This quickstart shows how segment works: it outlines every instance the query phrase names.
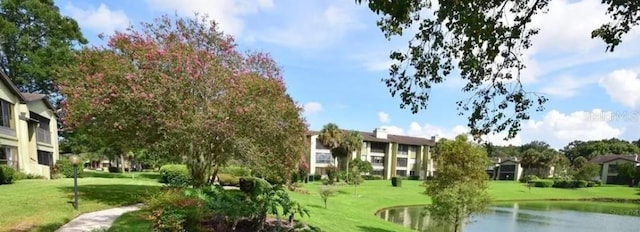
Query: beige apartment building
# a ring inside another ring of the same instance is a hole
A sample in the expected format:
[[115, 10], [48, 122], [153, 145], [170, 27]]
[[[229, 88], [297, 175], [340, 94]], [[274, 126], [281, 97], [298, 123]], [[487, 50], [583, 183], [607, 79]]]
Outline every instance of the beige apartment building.
[[23, 172], [42, 176], [46, 178], [50, 178], [50, 169], [59, 158], [57, 120], [55, 110], [50, 103], [44, 94], [21, 93], [1, 69], [0, 72], [0, 165], [7, 165]]
[[[396, 176], [404, 177], [407, 176], [419, 176], [420, 179], [424, 179], [429, 176], [433, 176], [435, 169], [431, 151], [437, 140], [435, 136], [430, 139], [419, 137], [405, 136], [388, 134], [385, 128], [378, 128], [371, 132], [359, 132], [363, 139], [363, 143], [362, 150], [356, 152], [351, 156], [355, 159], [365, 160], [371, 162], [374, 170], [370, 175], [379, 175], [386, 179]], [[338, 160], [333, 158], [330, 152], [318, 139], [319, 131], [311, 131], [307, 138], [310, 140], [310, 151], [307, 157], [311, 175], [318, 174], [324, 175], [326, 167], [330, 165], [338, 166]]]

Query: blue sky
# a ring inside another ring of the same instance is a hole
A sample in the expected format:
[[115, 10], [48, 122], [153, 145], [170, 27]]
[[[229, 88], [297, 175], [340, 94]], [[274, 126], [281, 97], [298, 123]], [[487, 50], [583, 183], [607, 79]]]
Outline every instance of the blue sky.
[[[461, 82], [454, 77], [433, 89], [430, 106], [416, 115], [399, 107], [400, 100], [391, 96], [381, 79], [387, 75], [389, 51], [407, 46], [403, 39], [387, 41], [376, 25], [377, 16], [366, 7], [347, 0], [304, 1], [288, 0], [201, 0], [181, 1], [177, 0], [103, 1], [57, 0], [57, 4], [64, 15], [74, 17], [79, 23], [86, 37], [94, 44], [103, 43], [95, 36], [100, 33], [110, 34], [115, 30], [121, 30], [130, 24], [137, 25], [143, 21], [149, 21], [163, 14], [177, 14], [190, 17], [195, 12], [207, 14], [218, 22], [223, 31], [236, 37], [240, 49], [269, 52], [283, 68], [288, 90], [295, 100], [305, 108], [304, 114], [312, 130], [317, 130], [329, 122], [335, 122], [342, 128], [370, 131], [377, 127], [386, 127], [390, 133], [429, 137], [435, 135], [450, 137], [466, 131], [466, 118], [457, 114], [455, 102], [466, 97], [460, 92]], [[534, 40], [534, 46], [524, 57], [528, 68], [522, 75], [527, 90], [545, 93], [550, 99], [543, 113], [534, 113], [532, 120], [523, 123], [523, 131], [512, 141], [503, 141], [504, 134], [492, 135], [486, 138], [497, 144], [520, 144], [535, 140], [544, 140], [559, 149], [574, 140], [589, 140], [615, 137], [631, 140], [640, 138], [640, 37], [640, 30], [633, 31], [615, 53], [604, 53], [605, 43], [590, 38], [590, 31], [607, 20], [604, 7], [595, 0], [572, 1], [566, 0], [554, 0], [551, 4], [549, 13], [533, 21], [542, 31]]]

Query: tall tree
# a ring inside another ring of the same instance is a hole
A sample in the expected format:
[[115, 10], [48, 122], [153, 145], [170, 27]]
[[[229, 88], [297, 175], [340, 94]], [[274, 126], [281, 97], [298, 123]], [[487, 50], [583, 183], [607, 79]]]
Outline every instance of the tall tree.
[[57, 91], [55, 85], [56, 70], [63, 65], [68, 65], [73, 62], [72, 55], [74, 46], [87, 43], [76, 21], [69, 17], [62, 16], [53, 0], [1, 0], [0, 5], [0, 66], [3, 70], [22, 91], [50, 94]]
[[67, 67], [62, 73], [62, 91], [67, 98], [63, 105], [66, 113], [64, 121], [70, 128], [88, 128], [94, 136], [103, 138], [122, 147], [124, 153], [134, 150], [148, 148], [185, 158], [196, 187], [206, 184], [213, 167], [224, 164], [232, 158], [245, 155], [250, 151], [262, 151], [258, 155], [286, 171], [294, 169], [302, 152], [306, 127], [300, 116], [300, 110], [287, 94], [278, 66], [266, 53], [241, 53], [236, 50], [233, 38], [218, 31], [215, 22], [206, 17], [180, 18], [173, 19], [166, 15], [151, 22], [142, 24], [142, 29], [131, 27], [110, 37], [106, 47], [84, 48], [77, 56], [80, 65]]
[[[409, 107], [414, 114], [428, 106], [432, 86], [443, 82], [452, 75], [459, 76], [466, 83], [462, 91], [471, 93], [471, 98], [457, 102], [460, 115], [467, 113], [471, 133], [477, 140], [481, 140], [481, 136], [494, 132], [508, 131], [507, 138], [513, 138], [519, 131], [521, 121], [529, 119], [531, 109], [541, 111], [547, 98], [539, 94], [527, 91], [520, 82], [520, 72], [526, 68], [523, 57], [524, 52], [532, 46], [532, 38], [540, 31], [531, 24], [532, 16], [548, 11], [550, 0], [468, 0], [446, 1], [420, 0], [393, 1], [385, 0], [354, 0], [358, 5], [368, 1], [368, 7], [377, 14], [381, 15], [378, 25], [387, 39], [405, 34], [407, 28], [419, 28], [406, 50], [392, 52], [390, 58], [396, 62], [390, 68], [390, 76], [384, 79], [390, 90], [392, 96], [399, 95], [402, 101], [401, 108]], [[601, 38], [607, 45], [607, 51], [613, 51], [615, 47], [621, 43], [623, 36], [640, 23], [640, 1], [625, 1], [603, 0], [603, 4], [608, 7], [607, 14], [612, 19], [592, 32], [592, 38]]]
[[343, 131], [334, 123], [329, 123], [325, 125], [324, 125], [322, 129], [320, 131], [318, 138], [321, 143], [330, 150], [337, 148], [340, 144], [342, 140], [343, 135]]
[[574, 141], [565, 146], [561, 151], [567, 158], [573, 162], [576, 158], [581, 156], [589, 160], [597, 156], [611, 154], [616, 154], [620, 155], [629, 154], [636, 154], [640, 153], [640, 148], [631, 142], [615, 138], [598, 140], [586, 141]]
[[346, 172], [347, 179], [349, 176], [350, 166], [350, 162], [353, 158], [352, 156], [354, 152], [361, 150], [363, 143], [363, 139], [359, 132], [355, 131], [347, 131], [342, 137], [340, 144], [337, 148], [332, 149], [332, 154], [336, 153], [335, 154], [340, 160], [340, 167], [343, 171], [347, 171]]
[[432, 203], [427, 207], [431, 217], [440, 223], [449, 224], [454, 226], [454, 231], [459, 231], [468, 218], [477, 213], [484, 211], [489, 203], [490, 199], [486, 191], [488, 187], [488, 180], [485, 169], [489, 162], [485, 149], [478, 145], [469, 141], [466, 135], [459, 135], [453, 140], [442, 139], [436, 144], [435, 151], [435, 162], [438, 168], [438, 173], [433, 180], [427, 183], [426, 192], [432, 198]]

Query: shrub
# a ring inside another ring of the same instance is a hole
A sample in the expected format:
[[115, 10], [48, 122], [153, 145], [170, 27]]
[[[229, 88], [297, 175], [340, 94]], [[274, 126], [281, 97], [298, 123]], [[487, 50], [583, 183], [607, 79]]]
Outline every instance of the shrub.
[[240, 178], [232, 175], [230, 174], [218, 174], [217, 177], [218, 177], [218, 181], [221, 186], [239, 186], [239, 182]]
[[382, 180], [383, 178], [383, 176], [379, 175], [364, 175], [362, 176], [364, 180]]
[[[558, 188], [579, 188], [590, 187], [589, 185], [589, 181], [581, 180], [559, 180], [554, 183], [553, 187]], [[591, 186], [595, 185], [595, 181], [594, 184]]]
[[326, 173], [329, 180], [329, 183], [332, 184], [336, 179], [338, 174], [338, 170], [337, 167], [333, 166], [329, 166], [327, 167], [326, 168]]
[[411, 180], [419, 180], [420, 178], [420, 176], [412, 175], [414, 176], [409, 176], [408, 179]]
[[595, 186], [602, 186], [602, 181], [598, 180], [592, 180], [592, 182], [593, 182]]
[[576, 188], [584, 188], [588, 186], [588, 181], [582, 180], [577, 180], [573, 182], [573, 186]]
[[25, 172], [16, 171], [14, 174], [13, 180], [15, 181], [19, 180], [30, 179], [44, 179], [44, 177], [39, 175], [31, 174], [23, 173]]
[[327, 202], [329, 197], [333, 195], [336, 191], [335, 187], [331, 186], [320, 186], [319, 191], [319, 192], [324, 204], [324, 207], [326, 210], [327, 206]]
[[117, 167], [110, 166], [109, 168], [108, 166], [108, 172], [113, 173], [122, 173], [121, 169]]
[[0, 185], [5, 184], [11, 184], [13, 183], [14, 173], [15, 172], [13, 168], [9, 166], [4, 165], [0, 165]]
[[173, 187], [185, 187], [191, 184], [191, 178], [187, 169], [186, 165], [173, 164], [169, 165], [163, 165], [160, 169], [159, 174], [160, 178], [159, 181]]
[[251, 176], [251, 170], [245, 167], [237, 166], [227, 166], [229, 167], [224, 167], [219, 169], [218, 173], [223, 174], [230, 174], [234, 176], [239, 177]]
[[570, 180], [558, 180], [556, 181], [555, 181], [552, 187], [557, 188], [572, 188], [572, 181]]
[[241, 191], [251, 196], [256, 196], [260, 194], [264, 193], [268, 191], [272, 188], [271, 184], [265, 180], [261, 178], [251, 177], [243, 177], [239, 179], [239, 186]]
[[[74, 176], [74, 168], [70, 161], [66, 158], [62, 158], [57, 161], [55, 165], [55, 173], [59, 173], [68, 178], [73, 178]], [[84, 169], [82, 166], [78, 166], [77, 171], [78, 177], [81, 177], [82, 173], [83, 173]]]
[[314, 174], [313, 177], [313, 181], [321, 181], [322, 177], [322, 175], [318, 174]]
[[549, 180], [543, 179], [545, 180], [539, 179], [537, 180], [530, 180], [529, 183], [533, 185], [535, 187], [546, 188], [551, 187], [554, 185], [554, 181], [553, 180]]
[[523, 177], [519, 180], [522, 183], [532, 182], [535, 181], [540, 180], [540, 178], [538, 176], [534, 175], [527, 175]]
[[152, 197], [147, 200], [145, 208], [151, 212], [150, 219], [154, 231], [170, 232], [175, 231], [202, 231], [201, 224], [210, 214], [210, 212], [205, 205], [204, 202], [195, 197], [187, 196], [181, 191], [171, 189], [173, 190], [164, 191]]
[[392, 177], [391, 180], [392, 186], [397, 187], [401, 187], [402, 185], [402, 179], [399, 177]]

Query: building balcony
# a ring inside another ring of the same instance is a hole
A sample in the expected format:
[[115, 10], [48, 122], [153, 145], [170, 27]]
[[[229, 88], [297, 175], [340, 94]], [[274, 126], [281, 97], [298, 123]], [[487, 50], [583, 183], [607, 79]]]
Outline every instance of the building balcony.
[[42, 143], [51, 144], [51, 136], [52, 138], [50, 131], [41, 128], [37, 128], [36, 131], [36, 141]]

